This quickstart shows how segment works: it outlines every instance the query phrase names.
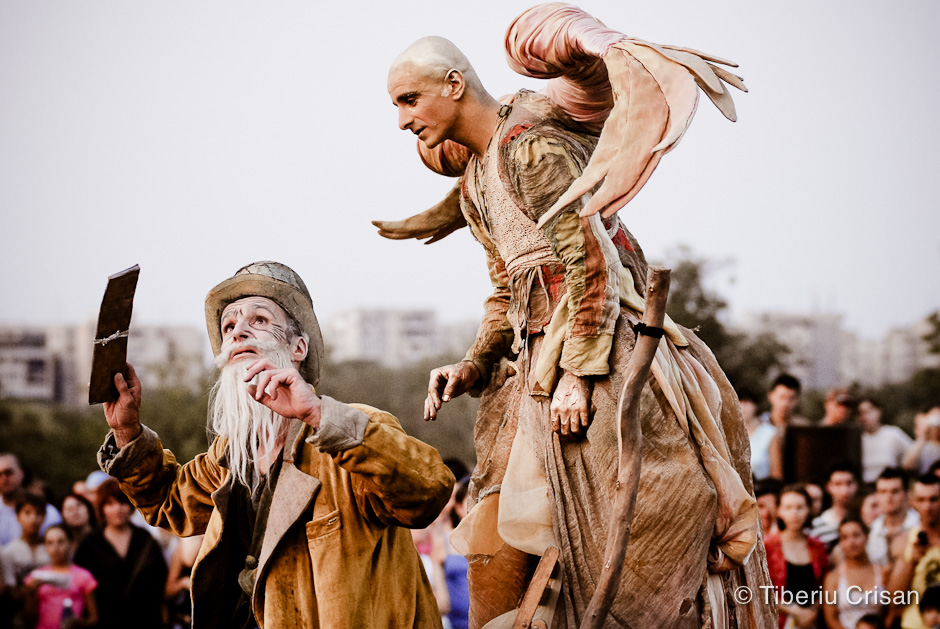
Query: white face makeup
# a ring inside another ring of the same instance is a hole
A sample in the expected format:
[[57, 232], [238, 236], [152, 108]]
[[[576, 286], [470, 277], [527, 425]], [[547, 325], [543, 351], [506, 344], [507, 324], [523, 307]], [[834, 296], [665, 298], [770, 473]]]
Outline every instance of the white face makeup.
[[284, 310], [272, 300], [264, 297], [247, 297], [229, 304], [222, 313], [220, 324], [222, 336], [221, 354], [230, 353], [228, 360], [235, 361], [244, 358], [260, 358], [261, 354], [254, 348], [248, 345], [243, 348], [232, 348], [239, 343], [247, 340], [266, 341], [276, 341], [286, 345], [288, 341], [287, 323], [288, 319]]

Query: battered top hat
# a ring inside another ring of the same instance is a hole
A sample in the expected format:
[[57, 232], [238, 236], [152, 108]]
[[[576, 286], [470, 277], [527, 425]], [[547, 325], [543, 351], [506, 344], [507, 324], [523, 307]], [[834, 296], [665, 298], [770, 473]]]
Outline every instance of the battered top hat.
[[309, 383], [316, 386], [320, 372], [320, 359], [323, 354], [323, 343], [320, 328], [314, 311], [310, 294], [301, 278], [290, 268], [280, 263], [269, 261], [260, 261], [242, 267], [230, 278], [217, 285], [208, 294], [205, 302], [206, 322], [214, 356], [219, 354], [222, 342], [220, 325], [222, 312], [230, 303], [246, 297], [258, 296], [269, 298], [283, 308], [298, 324], [301, 330], [309, 336], [308, 353], [301, 367], [302, 374]]

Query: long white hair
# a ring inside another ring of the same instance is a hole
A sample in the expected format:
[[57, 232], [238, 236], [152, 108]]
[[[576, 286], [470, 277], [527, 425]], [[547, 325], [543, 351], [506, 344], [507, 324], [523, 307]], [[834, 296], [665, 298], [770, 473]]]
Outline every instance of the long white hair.
[[246, 347], [251, 347], [256, 349], [279, 368], [288, 368], [292, 366], [288, 347], [285, 343], [277, 341], [261, 341], [250, 339], [234, 345], [214, 359], [221, 374], [209, 393], [209, 433], [228, 439], [228, 466], [235, 479], [253, 491], [258, 487], [261, 477], [259, 466], [263, 460], [268, 467], [273, 464], [277, 452], [278, 440], [286, 434], [289, 421], [254, 399], [248, 391], [249, 382], [245, 382], [248, 360], [227, 364], [232, 351]]

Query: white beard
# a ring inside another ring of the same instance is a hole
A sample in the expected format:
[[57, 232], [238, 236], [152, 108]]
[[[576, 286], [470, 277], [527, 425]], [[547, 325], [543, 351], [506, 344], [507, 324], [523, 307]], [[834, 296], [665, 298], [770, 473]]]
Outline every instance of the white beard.
[[237, 481], [254, 491], [260, 482], [263, 461], [265, 471], [271, 467], [278, 451], [279, 439], [285, 437], [289, 421], [254, 399], [248, 392], [248, 386], [252, 383], [244, 381], [247, 365], [254, 361], [244, 359], [232, 364], [227, 364], [232, 351], [246, 347], [256, 348], [263, 356], [280, 368], [288, 368], [292, 365], [287, 345], [281, 342], [248, 340], [237, 344], [218, 356], [215, 361], [221, 372], [209, 395], [209, 433], [228, 439], [228, 466]]

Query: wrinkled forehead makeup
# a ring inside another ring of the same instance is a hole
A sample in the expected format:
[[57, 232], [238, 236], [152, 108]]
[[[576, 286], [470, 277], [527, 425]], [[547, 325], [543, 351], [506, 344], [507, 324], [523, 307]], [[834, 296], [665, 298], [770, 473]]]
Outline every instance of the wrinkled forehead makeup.
[[220, 322], [228, 317], [252, 312], [258, 310], [264, 310], [277, 317], [281, 317], [286, 320], [287, 315], [283, 308], [272, 300], [264, 297], [246, 297], [235, 301], [226, 306], [221, 315]]

